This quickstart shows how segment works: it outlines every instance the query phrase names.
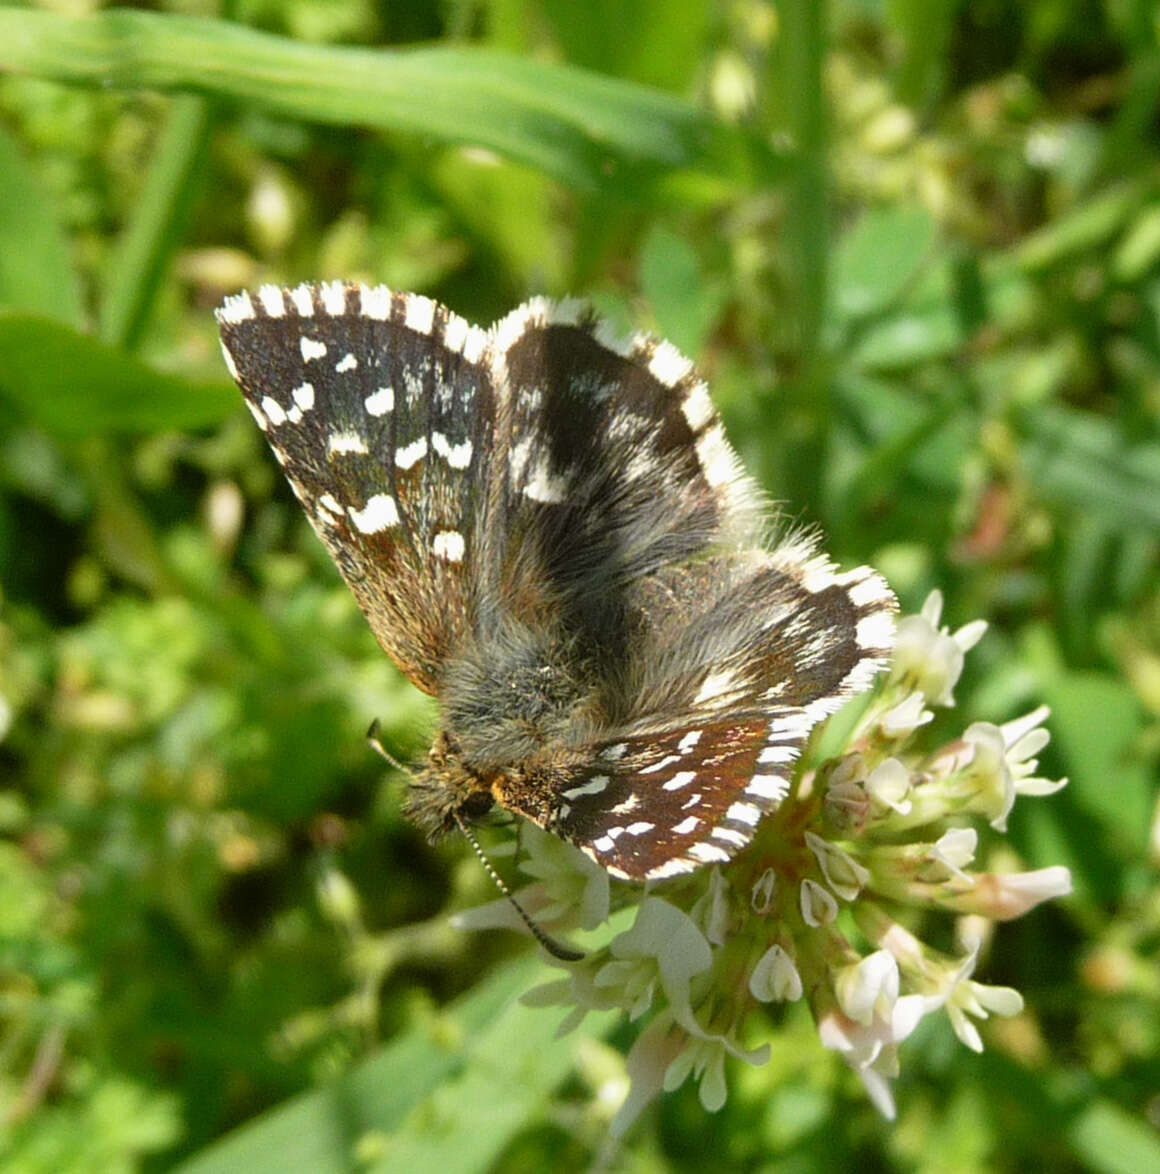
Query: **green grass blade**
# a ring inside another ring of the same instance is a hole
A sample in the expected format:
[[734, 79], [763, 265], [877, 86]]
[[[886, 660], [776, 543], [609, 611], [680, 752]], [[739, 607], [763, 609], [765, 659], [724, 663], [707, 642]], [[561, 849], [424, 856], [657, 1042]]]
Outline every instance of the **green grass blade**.
[[428, 1024], [416, 1026], [341, 1081], [305, 1094], [269, 1113], [180, 1166], [174, 1174], [282, 1173], [291, 1154], [295, 1168], [318, 1174], [343, 1174], [356, 1167], [355, 1152], [381, 1154], [383, 1169], [459, 1174], [487, 1170], [517, 1131], [537, 1118], [574, 1063], [575, 1045], [569, 1040], [553, 1040], [557, 1017], [515, 1001], [544, 971], [538, 960], [525, 958], [506, 967], [449, 1008], [440, 1024], [442, 1043]]
[[47, 315], [79, 327], [84, 320], [79, 285], [69, 257], [68, 248], [50, 202], [35, 180], [14, 142], [0, 128], [0, 304]]
[[645, 182], [679, 168], [735, 179], [772, 167], [777, 157], [755, 137], [718, 122], [689, 103], [655, 90], [576, 69], [474, 48], [432, 47], [398, 50], [370, 50], [307, 45], [222, 22], [115, 9], [80, 20], [27, 10], [0, 9], [0, 67], [72, 83], [214, 94], [303, 121], [369, 127], [420, 134], [440, 142], [480, 146], [542, 170], [581, 190], [606, 189], [628, 198]]
[[109, 267], [109, 280], [101, 317], [101, 336], [110, 344], [131, 349], [136, 347], [170, 257], [183, 238], [183, 229], [190, 210], [195, 178], [208, 141], [210, 124], [206, 100], [185, 95], [175, 100], [143, 190], [135, 204], [133, 219], [128, 226]]
[[157, 371], [127, 353], [49, 319], [23, 313], [0, 311], [0, 395], [9, 399], [25, 417], [55, 435], [66, 438], [125, 432], [196, 428], [212, 425], [239, 409], [237, 389], [224, 376], [220, 381], [196, 380]]

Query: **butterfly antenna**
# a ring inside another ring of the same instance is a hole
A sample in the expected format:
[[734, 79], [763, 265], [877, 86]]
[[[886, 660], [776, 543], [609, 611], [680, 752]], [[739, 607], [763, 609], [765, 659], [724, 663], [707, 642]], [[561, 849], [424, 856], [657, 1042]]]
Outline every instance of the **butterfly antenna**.
[[403, 773], [409, 773], [407, 768], [402, 765], [396, 758], [387, 751], [380, 739], [379, 734], [381, 726], [377, 718], [372, 721], [366, 735], [366, 740], [369, 746], [389, 764]]
[[507, 885], [491, 863], [466, 823], [459, 814], [453, 813], [456, 823], [476, 854], [484, 869], [501, 892], [510, 902], [525, 924], [542, 947], [559, 960], [567, 962], [581, 961], [585, 956], [584, 952], [561, 944], [549, 936], [530, 916], [519, 903]]

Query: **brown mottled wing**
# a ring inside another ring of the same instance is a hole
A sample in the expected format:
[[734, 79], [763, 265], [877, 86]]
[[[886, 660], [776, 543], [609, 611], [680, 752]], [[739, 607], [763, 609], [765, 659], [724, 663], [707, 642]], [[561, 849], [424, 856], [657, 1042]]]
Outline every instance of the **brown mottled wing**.
[[505, 548], [495, 563], [490, 595], [513, 602], [517, 618], [533, 618], [548, 594], [554, 621], [588, 641], [617, 643], [619, 617], [609, 615], [609, 600], [622, 598], [633, 583], [663, 567], [696, 557], [712, 546], [748, 535], [757, 494], [727, 442], [707, 391], [688, 361], [669, 344], [641, 335], [621, 341], [582, 303], [534, 299], [492, 327], [493, 382], [504, 389], [496, 433], [501, 452], [490, 532], [502, 535]]
[[415, 684], [430, 694], [437, 691], [440, 665], [463, 638], [470, 619], [470, 600], [496, 414], [496, 397], [490, 374], [487, 335], [425, 297], [332, 282], [286, 289], [270, 286], [228, 299], [217, 314], [227, 363], [312, 524], [334, 558], [384, 649]]
[[689, 570], [683, 585], [678, 575], [649, 587], [644, 601], [657, 610], [636, 667], [638, 685], [636, 718], [592, 748], [583, 766], [551, 776], [559, 804], [547, 823], [612, 873], [630, 879], [661, 879], [727, 860], [752, 840], [758, 821], [780, 803], [811, 730], [850, 697], [867, 688], [890, 654], [895, 598], [881, 578], [865, 567], [843, 574], [800, 544], [776, 552]]

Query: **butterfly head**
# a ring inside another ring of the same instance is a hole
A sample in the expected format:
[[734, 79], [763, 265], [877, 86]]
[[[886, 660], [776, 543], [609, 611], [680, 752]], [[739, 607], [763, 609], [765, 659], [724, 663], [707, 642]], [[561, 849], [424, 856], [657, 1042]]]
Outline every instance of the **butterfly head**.
[[460, 755], [457, 745], [446, 733], [439, 733], [429, 752], [427, 764], [412, 775], [405, 812], [433, 842], [452, 831], [462, 823], [477, 820], [491, 809], [495, 801], [490, 781], [468, 768]]

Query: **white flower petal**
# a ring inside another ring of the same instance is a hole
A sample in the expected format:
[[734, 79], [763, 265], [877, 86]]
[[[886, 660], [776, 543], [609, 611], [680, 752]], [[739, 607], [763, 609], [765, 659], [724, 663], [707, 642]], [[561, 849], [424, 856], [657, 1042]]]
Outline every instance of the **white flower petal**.
[[829, 892], [816, 882], [808, 878], [802, 881], [799, 892], [800, 909], [806, 925], [815, 928], [832, 922], [837, 918], [838, 908], [836, 900]]
[[775, 944], [768, 949], [758, 962], [750, 977], [748, 986], [753, 997], [762, 1002], [785, 1001], [795, 1001], [801, 998], [803, 993], [802, 981], [792, 958], [781, 945]]

